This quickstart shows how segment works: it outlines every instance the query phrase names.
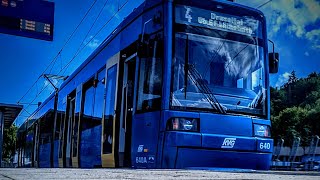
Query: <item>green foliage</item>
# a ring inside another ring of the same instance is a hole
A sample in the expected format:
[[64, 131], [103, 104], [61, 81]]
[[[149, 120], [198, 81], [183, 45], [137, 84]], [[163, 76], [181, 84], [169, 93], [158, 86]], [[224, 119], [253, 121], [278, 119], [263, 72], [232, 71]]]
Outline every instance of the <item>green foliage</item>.
[[313, 135], [320, 135], [320, 74], [315, 73], [311, 73], [308, 77], [304, 78], [297, 78], [294, 70], [289, 77], [288, 82], [278, 89], [273, 88], [272, 87], [270, 91], [271, 95], [271, 110], [272, 131], [274, 139], [281, 138], [285, 138], [285, 145], [291, 145], [294, 137], [296, 136], [300, 137], [303, 145], [308, 146], [310, 142], [310, 137]]
[[3, 155], [2, 155], [4, 160], [8, 162], [9, 162], [10, 158], [14, 155], [15, 151], [15, 147], [17, 138], [17, 136], [16, 136], [18, 128], [15, 126], [13, 125], [9, 127], [11, 128], [4, 129], [3, 146]]

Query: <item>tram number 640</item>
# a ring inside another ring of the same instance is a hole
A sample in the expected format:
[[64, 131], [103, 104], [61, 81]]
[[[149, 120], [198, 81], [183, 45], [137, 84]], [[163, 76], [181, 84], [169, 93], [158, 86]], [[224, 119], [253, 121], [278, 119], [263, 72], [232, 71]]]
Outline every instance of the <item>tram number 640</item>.
[[261, 148], [259, 149], [270, 149], [271, 148], [271, 144], [269, 143], [265, 143], [261, 142], [259, 147]]

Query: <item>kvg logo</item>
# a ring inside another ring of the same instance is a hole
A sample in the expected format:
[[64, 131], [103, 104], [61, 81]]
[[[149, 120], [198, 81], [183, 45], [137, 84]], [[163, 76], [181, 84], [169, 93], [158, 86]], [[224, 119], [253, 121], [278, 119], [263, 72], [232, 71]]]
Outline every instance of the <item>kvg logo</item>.
[[236, 140], [236, 138], [225, 138], [221, 147], [222, 148], [233, 148], [235, 144]]

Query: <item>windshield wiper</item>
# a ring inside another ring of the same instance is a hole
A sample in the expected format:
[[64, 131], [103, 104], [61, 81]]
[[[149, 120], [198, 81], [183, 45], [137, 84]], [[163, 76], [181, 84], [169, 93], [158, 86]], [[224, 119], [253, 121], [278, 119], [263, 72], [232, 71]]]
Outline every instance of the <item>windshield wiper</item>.
[[195, 84], [202, 94], [207, 100], [212, 107], [218, 111], [223, 114], [226, 114], [226, 110], [224, 108], [218, 101], [213, 93], [208, 86], [204, 81], [201, 75], [196, 69], [194, 66], [195, 65], [188, 64], [188, 75], [193, 83]]
[[263, 87], [258, 93], [251, 103], [249, 105], [250, 108], [258, 108], [258, 106], [262, 105], [265, 101], [266, 97], [265, 90]]
[[204, 82], [202, 79], [203, 79], [200, 73], [195, 69], [194, 65], [189, 64], [189, 42], [188, 35], [185, 35], [188, 37], [186, 37], [185, 56], [184, 75], [184, 80], [185, 78], [184, 85], [184, 96], [186, 100], [187, 98], [187, 96], [188, 75], [190, 78], [200, 91], [202, 94], [207, 100], [212, 107], [216, 110], [223, 114], [226, 114], [226, 112], [224, 108], [218, 101], [211, 90], [209, 88]]

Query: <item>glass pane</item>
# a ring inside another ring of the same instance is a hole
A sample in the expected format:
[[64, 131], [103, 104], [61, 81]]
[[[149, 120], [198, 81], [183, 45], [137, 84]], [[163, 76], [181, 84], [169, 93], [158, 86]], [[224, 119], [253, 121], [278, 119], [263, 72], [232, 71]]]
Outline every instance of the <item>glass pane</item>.
[[259, 114], [263, 115], [267, 112], [264, 111], [266, 103], [265, 98], [266, 96], [264, 62], [264, 52], [262, 47], [255, 44], [251, 44], [229, 40], [226, 38], [217, 38], [205, 36], [186, 33], [176, 33], [176, 53], [174, 61], [174, 69], [173, 90], [171, 99], [171, 105], [175, 107], [186, 107], [196, 109], [208, 109], [217, 110], [212, 106], [213, 102], [205, 96], [208, 94], [214, 96], [224, 109], [230, 112], [253, 114]]
[[191, 25], [196, 27], [217, 30], [235, 33], [243, 35], [248, 35], [257, 37], [262, 38], [262, 23], [256, 19], [260, 17], [252, 17], [255, 15], [242, 15], [241, 11], [236, 12], [237, 15], [233, 15], [228, 13], [235, 13], [230, 11], [224, 13], [220, 12], [215, 12], [211, 10], [207, 10], [194, 7], [192, 7], [177, 5], [175, 12], [175, 22], [181, 24]]
[[241, 9], [235, 15], [233, 11], [223, 13], [222, 9], [217, 12], [193, 7], [177, 5], [175, 11], [175, 29], [177, 32], [175, 35], [175, 51], [172, 88], [171, 97], [171, 107], [175, 109], [187, 109], [211, 111], [218, 111], [219, 107], [230, 113], [235, 113], [261, 115], [266, 116], [266, 96], [267, 92], [266, 85], [265, 59], [264, 57], [265, 53], [263, 48], [264, 42], [262, 34], [263, 24], [259, 15], [255, 13], [243, 13]]
[[64, 131], [65, 121], [66, 107], [66, 103], [63, 103], [61, 100], [58, 104], [57, 117], [57, 121], [60, 121], [60, 126], [56, 128], [60, 129], [59, 130], [59, 158], [62, 158], [63, 148], [64, 139], [63, 141]]
[[162, 82], [162, 62], [161, 58], [142, 58], [140, 61], [140, 71], [139, 78], [138, 95], [138, 99], [137, 110], [140, 111], [151, 111], [158, 110], [161, 108], [161, 104]]
[[26, 141], [25, 148], [26, 146], [26, 150], [25, 152], [26, 156], [24, 157], [29, 161], [27, 162], [31, 162], [32, 158], [31, 160], [32, 154], [33, 141], [34, 135], [33, 128], [32, 128], [30, 129], [29, 129], [28, 133], [27, 133], [25, 141]]
[[82, 91], [78, 91], [76, 96], [76, 100], [74, 116], [74, 122], [73, 137], [72, 135], [73, 139], [73, 143], [72, 145], [73, 149], [72, 153], [73, 151], [73, 157], [76, 157], [77, 156], [78, 142], [78, 135], [79, 127], [78, 129], [79, 123], [79, 118], [81, 103], [80, 105], [81, 101], [81, 95]]
[[96, 121], [93, 116], [94, 112], [95, 100], [95, 89], [93, 85], [94, 80], [92, 78], [84, 88], [83, 107], [83, 114], [81, 118], [81, 127], [80, 125], [81, 130], [79, 144], [80, 144], [79, 149], [79, 157], [80, 161], [79, 163], [82, 168], [88, 168], [101, 164], [101, 151], [101, 120]]
[[60, 129], [60, 125], [61, 121], [60, 116], [61, 116], [59, 112], [57, 112], [56, 126], [55, 133], [55, 139], [53, 140], [57, 141], [55, 140], [59, 140]]
[[34, 152], [33, 150], [34, 155], [33, 158], [34, 156], [34, 161], [38, 161], [38, 154], [39, 140], [39, 129], [38, 124], [35, 124], [35, 130], [34, 145]]
[[93, 113], [94, 97], [94, 89], [92, 85], [91, 87], [85, 90], [84, 105], [83, 115], [81, 128], [82, 132], [82, 135], [86, 133], [84, 131], [91, 128], [92, 124], [91, 126]]
[[115, 65], [110, 68], [109, 68], [107, 72], [107, 76], [106, 89], [107, 89], [106, 94], [106, 104], [104, 121], [103, 138], [103, 153], [105, 154], [112, 153], [113, 130], [114, 111], [115, 105], [115, 93], [116, 89], [117, 71], [117, 66]]
[[[104, 100], [104, 84], [102, 83], [105, 77], [105, 69], [98, 74], [98, 83], [95, 91], [94, 112], [93, 116], [94, 124], [98, 124], [97, 125], [101, 124], [102, 117], [102, 113]], [[95, 121], [99, 121], [100, 122], [97, 122]]]
[[[69, 161], [71, 157], [71, 153], [72, 133], [73, 125], [74, 115], [75, 99], [73, 99], [70, 101], [69, 114], [67, 125], [67, 137], [66, 150], [66, 154], [67, 162], [69, 158]], [[70, 163], [70, 164], [72, 163], [68, 162], [66, 163]]]

